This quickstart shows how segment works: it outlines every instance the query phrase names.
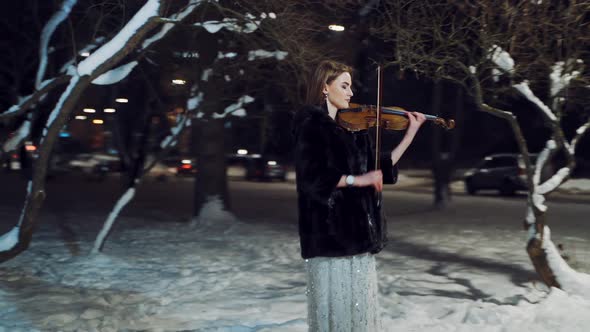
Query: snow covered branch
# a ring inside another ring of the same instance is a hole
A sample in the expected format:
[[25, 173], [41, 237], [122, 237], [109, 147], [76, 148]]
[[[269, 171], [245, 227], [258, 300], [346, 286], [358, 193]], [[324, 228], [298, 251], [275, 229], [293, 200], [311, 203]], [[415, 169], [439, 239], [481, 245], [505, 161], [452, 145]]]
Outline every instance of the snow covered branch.
[[20, 115], [24, 113], [31, 108], [48, 93], [58, 86], [67, 82], [70, 78], [67, 74], [62, 76], [44, 81], [35, 92], [21, 99], [19, 104], [14, 105], [4, 112], [0, 114], [0, 120], [13, 117]]
[[48, 47], [51, 37], [61, 22], [63, 22], [69, 15], [74, 5], [76, 4], [77, 0], [64, 0], [61, 7], [59, 11], [55, 13], [44, 27], [41, 34], [40, 43], [39, 66], [36, 78], [35, 87], [39, 90], [46, 69], [47, 63]]

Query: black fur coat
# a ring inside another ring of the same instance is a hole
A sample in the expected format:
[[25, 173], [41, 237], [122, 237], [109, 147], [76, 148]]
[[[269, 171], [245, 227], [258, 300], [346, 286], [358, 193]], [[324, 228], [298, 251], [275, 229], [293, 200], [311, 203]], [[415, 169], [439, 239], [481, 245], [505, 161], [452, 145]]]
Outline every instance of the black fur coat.
[[[340, 127], [328, 114], [327, 109], [313, 106], [307, 106], [296, 113], [293, 125], [295, 144], [295, 158], [301, 252], [302, 258], [347, 256], [370, 252], [377, 253], [386, 245], [386, 221], [376, 201], [376, 195], [373, 187], [357, 187], [335, 188], [342, 175], [359, 175], [374, 169], [374, 142], [365, 131], [352, 133]], [[397, 179], [397, 168], [392, 166], [389, 150], [382, 154], [381, 163], [384, 183], [395, 183]]]

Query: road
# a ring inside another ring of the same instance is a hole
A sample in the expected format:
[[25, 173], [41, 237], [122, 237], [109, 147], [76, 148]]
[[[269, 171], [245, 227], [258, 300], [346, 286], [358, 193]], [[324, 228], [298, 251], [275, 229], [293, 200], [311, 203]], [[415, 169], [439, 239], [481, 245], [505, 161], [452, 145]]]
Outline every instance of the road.
[[[394, 233], [396, 223], [417, 223], [430, 226], [434, 229], [488, 228], [521, 230], [526, 211], [526, 196], [502, 197], [491, 195], [454, 195], [452, 202], [446, 210], [436, 210], [432, 208], [432, 195], [427, 187], [398, 188], [387, 185], [383, 195], [385, 211], [390, 225], [389, 229]], [[86, 222], [92, 227], [90, 220], [104, 220], [122, 191], [119, 179], [110, 178], [103, 182], [92, 182], [73, 176], [68, 176], [50, 181], [47, 186], [48, 197], [42, 213], [42, 222], [66, 224], [91, 216]], [[273, 183], [230, 181], [231, 204], [234, 214], [243, 222], [297, 225], [295, 184], [291, 183]], [[150, 219], [165, 222], [180, 222], [189, 220], [192, 214], [192, 181], [188, 178], [173, 179], [163, 182], [148, 178], [144, 181], [132, 203], [121, 213], [135, 220]], [[590, 239], [590, 224], [588, 220], [590, 205], [587, 201], [576, 199], [574, 204], [562, 196], [554, 201], [549, 200], [548, 223], [555, 234]], [[0, 212], [2, 216], [1, 231], [13, 226], [22, 207], [25, 182], [17, 176], [2, 174], [0, 178]]]

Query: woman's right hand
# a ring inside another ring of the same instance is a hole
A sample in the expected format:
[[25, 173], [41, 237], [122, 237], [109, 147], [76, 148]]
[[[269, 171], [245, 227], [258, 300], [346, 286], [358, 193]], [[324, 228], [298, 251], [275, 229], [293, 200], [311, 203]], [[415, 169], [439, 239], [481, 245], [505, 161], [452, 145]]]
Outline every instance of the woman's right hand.
[[355, 177], [355, 186], [363, 187], [370, 186], [374, 187], [376, 191], [381, 192], [383, 187], [383, 178], [381, 170], [375, 170]]

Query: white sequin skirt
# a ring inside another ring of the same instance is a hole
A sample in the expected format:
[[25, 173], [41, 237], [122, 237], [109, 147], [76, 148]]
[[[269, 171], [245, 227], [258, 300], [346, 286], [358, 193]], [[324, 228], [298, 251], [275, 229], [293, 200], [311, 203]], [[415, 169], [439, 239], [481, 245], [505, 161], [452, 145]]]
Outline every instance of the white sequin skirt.
[[309, 332], [374, 332], [381, 331], [380, 315], [377, 297], [378, 289], [375, 259], [371, 253], [352, 256], [331, 258], [319, 257], [306, 260], [307, 274], [307, 295]]

